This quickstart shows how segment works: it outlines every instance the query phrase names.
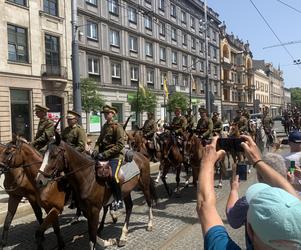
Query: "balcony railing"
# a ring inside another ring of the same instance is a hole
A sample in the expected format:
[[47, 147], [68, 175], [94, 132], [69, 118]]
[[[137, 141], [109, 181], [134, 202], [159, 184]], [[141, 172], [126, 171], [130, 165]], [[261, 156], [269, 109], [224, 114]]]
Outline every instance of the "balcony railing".
[[44, 78], [56, 78], [67, 79], [67, 68], [62, 66], [58, 66], [52, 65], [43, 64], [41, 67], [41, 76]]

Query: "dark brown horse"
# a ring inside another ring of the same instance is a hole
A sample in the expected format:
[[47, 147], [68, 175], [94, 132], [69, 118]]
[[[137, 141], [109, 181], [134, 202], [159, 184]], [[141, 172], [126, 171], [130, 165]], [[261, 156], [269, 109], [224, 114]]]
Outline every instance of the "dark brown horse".
[[[36, 238], [38, 246], [38, 249], [43, 249], [42, 242], [45, 230], [49, 228], [52, 225], [58, 241], [58, 249], [64, 249], [64, 243], [60, 231], [58, 216], [63, 210], [65, 198], [65, 193], [59, 190], [58, 184], [55, 181], [40, 189], [35, 185], [35, 179], [42, 162], [42, 156], [34, 148], [27, 144], [22, 139], [16, 138], [5, 147], [0, 155], [1, 169], [4, 169], [5, 173], [5, 178], [4, 185], [9, 196], [8, 207], [8, 211], [6, 216], [2, 238], [2, 245], [7, 244], [7, 236], [10, 225], [22, 197], [26, 197], [30, 203], [40, 225], [39, 229], [36, 232]], [[40, 206], [44, 208], [47, 214], [46, 218], [42, 220], [42, 214]]]
[[[49, 178], [53, 178], [60, 179], [62, 174], [66, 177], [76, 192], [80, 207], [84, 215], [88, 220], [89, 239], [90, 249], [95, 249], [97, 241], [104, 245], [114, 244], [110, 241], [105, 241], [97, 237], [97, 232], [99, 235], [104, 227], [105, 217], [108, 210], [108, 205], [111, 194], [111, 191], [104, 181], [97, 180], [95, 173], [95, 161], [88, 157], [79, 153], [59, 139], [61, 138], [56, 133], [56, 138], [55, 142], [49, 144], [48, 150], [46, 151], [41, 169], [41, 174], [38, 175], [37, 182], [45, 182]], [[122, 192], [126, 208], [126, 214], [125, 223], [122, 230], [122, 234], [118, 242], [119, 247], [125, 245], [127, 240], [129, 219], [131, 214], [133, 205], [131, 195], [131, 191], [138, 185], [143, 192], [149, 209], [149, 220], [147, 230], [153, 230], [152, 200], [157, 200], [154, 184], [150, 176], [150, 167], [149, 160], [140, 153], [135, 153], [133, 158], [140, 170], [140, 174], [122, 185]], [[104, 214], [98, 229], [99, 213], [102, 208], [104, 208]]]

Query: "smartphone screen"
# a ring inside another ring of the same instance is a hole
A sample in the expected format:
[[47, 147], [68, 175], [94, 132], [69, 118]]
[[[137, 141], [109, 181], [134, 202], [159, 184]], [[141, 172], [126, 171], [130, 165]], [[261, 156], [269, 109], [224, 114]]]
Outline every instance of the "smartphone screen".
[[230, 151], [242, 152], [244, 151], [241, 145], [241, 144], [244, 140], [241, 138], [219, 138], [217, 142], [217, 149], [222, 149], [229, 152]]
[[239, 180], [246, 181], [247, 179], [247, 165], [243, 163], [238, 163], [240, 164], [237, 164], [236, 174], [239, 175]]

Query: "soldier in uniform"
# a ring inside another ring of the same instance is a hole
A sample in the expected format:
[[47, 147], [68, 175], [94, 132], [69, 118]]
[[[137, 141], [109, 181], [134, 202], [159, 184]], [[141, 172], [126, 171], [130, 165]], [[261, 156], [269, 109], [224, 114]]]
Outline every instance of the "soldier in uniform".
[[211, 139], [212, 135], [213, 128], [213, 124], [212, 120], [208, 117], [207, 110], [203, 108], [199, 108], [199, 113], [201, 117], [199, 120], [197, 124], [196, 131], [199, 137], [202, 139], [208, 140]]
[[39, 151], [43, 153], [44, 152], [44, 148], [48, 143], [50, 139], [54, 136], [54, 125], [52, 121], [51, 120], [47, 118], [47, 112], [50, 110], [47, 107], [39, 105], [35, 105], [35, 112], [36, 116], [40, 119], [36, 135], [31, 145]]
[[143, 127], [141, 129], [145, 138], [148, 140], [152, 140], [152, 139], [154, 135], [157, 130], [157, 125], [154, 118], [154, 113], [152, 112], [148, 112], [147, 115], [148, 118], [144, 123]]
[[118, 175], [123, 159], [124, 155], [124, 144], [125, 146], [124, 137], [124, 131], [123, 127], [119, 124], [113, 121], [113, 117], [117, 114], [117, 109], [108, 105], [104, 105], [102, 112], [104, 114], [106, 122], [102, 127], [100, 135], [97, 141], [93, 152], [92, 157], [98, 160], [108, 160], [112, 168], [113, 178], [110, 184], [115, 200], [116, 201], [112, 204], [114, 211], [123, 207], [121, 189], [119, 182]]
[[194, 116], [192, 114], [192, 109], [190, 108], [187, 109], [187, 115], [186, 113], [185, 117], [187, 121], [187, 128], [186, 128], [188, 131], [192, 129], [194, 126]]
[[86, 134], [84, 130], [78, 123], [78, 119], [80, 118], [80, 114], [74, 111], [69, 110], [68, 112], [67, 110], [67, 117], [68, 127], [65, 128], [62, 132], [62, 140], [66, 142], [66, 143], [74, 148], [81, 153], [85, 151], [85, 147], [87, 138]]
[[176, 107], [175, 110], [175, 116], [172, 121], [171, 128], [176, 134], [177, 135], [182, 136], [184, 132], [186, 129], [187, 125], [187, 121], [185, 117], [181, 115], [181, 109], [180, 107]]
[[263, 116], [262, 121], [263, 127], [265, 132], [268, 137], [270, 143], [274, 142], [273, 141], [272, 132], [271, 134], [274, 123], [272, 119], [269, 114], [269, 109], [267, 108], [266, 107], [263, 113]]
[[216, 135], [221, 135], [221, 133], [223, 129], [223, 125], [222, 121], [219, 117], [219, 113], [217, 112], [213, 112], [212, 120], [213, 124], [213, 134]]
[[248, 131], [248, 119], [247, 121], [246, 117], [242, 116], [242, 112], [241, 110], [237, 110], [237, 115], [234, 119], [234, 124], [235, 122], [238, 126], [239, 131], [241, 134]]

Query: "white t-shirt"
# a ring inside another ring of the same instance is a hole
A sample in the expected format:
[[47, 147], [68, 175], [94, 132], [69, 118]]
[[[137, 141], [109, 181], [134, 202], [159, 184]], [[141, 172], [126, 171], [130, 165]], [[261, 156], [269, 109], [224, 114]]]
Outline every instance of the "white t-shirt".
[[295, 165], [298, 167], [301, 167], [301, 152], [291, 152], [281, 155], [284, 157], [287, 169], [291, 168], [290, 167], [290, 163], [291, 161], [295, 161]]

